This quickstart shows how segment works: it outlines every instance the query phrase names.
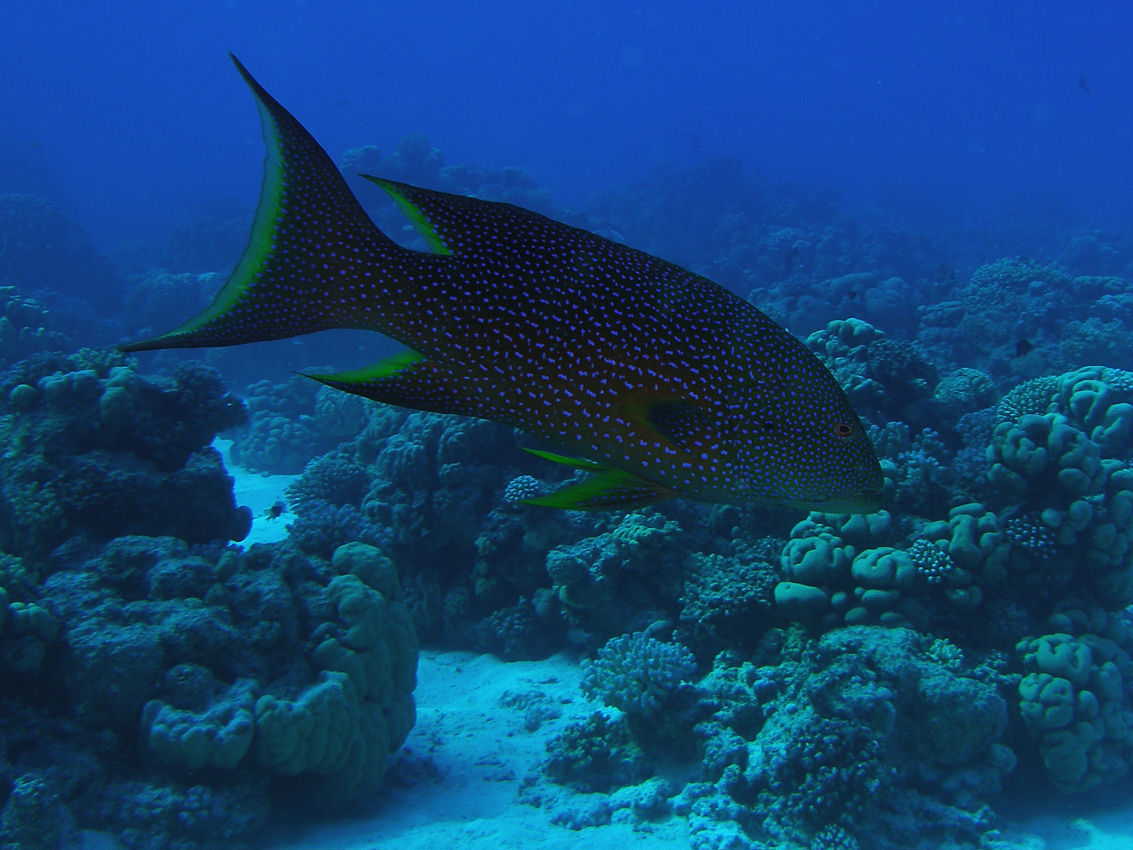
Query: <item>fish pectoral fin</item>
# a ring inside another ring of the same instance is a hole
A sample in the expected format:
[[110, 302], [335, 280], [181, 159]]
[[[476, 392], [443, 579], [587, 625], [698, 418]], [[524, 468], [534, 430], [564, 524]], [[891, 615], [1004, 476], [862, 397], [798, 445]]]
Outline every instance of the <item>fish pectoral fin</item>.
[[573, 510], [610, 510], [633, 509], [654, 504], [676, 496], [676, 490], [644, 479], [624, 470], [609, 468], [594, 474], [580, 482], [568, 485], [551, 494], [524, 500], [524, 504]]
[[448, 365], [429, 360], [416, 352], [407, 350], [366, 367], [332, 374], [303, 374], [327, 386], [377, 401], [404, 407], [441, 413], [474, 416], [484, 416], [481, 404], [465, 390], [465, 383], [458, 372]]
[[704, 440], [708, 434], [715, 430], [712, 414], [696, 403], [682, 399], [672, 399], [652, 403], [645, 408], [645, 419], [659, 433], [676, 445], [688, 450]]

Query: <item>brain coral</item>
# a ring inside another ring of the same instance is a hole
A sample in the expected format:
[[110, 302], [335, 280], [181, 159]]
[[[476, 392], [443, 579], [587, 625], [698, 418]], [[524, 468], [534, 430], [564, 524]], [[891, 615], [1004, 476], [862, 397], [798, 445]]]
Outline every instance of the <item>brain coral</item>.
[[1088, 633], [1076, 636], [1058, 632], [1023, 640], [1016, 646], [1027, 673], [1019, 683], [1020, 709], [1028, 730], [1039, 742], [1043, 763], [1052, 782], [1063, 791], [1085, 791], [1125, 776], [1133, 762], [1133, 707], [1129, 695], [1129, 685], [1133, 680], [1133, 663], [1126, 648], [1111, 639]]

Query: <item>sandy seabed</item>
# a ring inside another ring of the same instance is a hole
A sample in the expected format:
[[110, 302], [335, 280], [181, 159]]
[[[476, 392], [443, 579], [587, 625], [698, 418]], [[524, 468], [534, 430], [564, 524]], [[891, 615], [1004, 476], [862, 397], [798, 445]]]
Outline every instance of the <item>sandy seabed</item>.
[[[537, 662], [503, 662], [492, 656], [464, 652], [425, 650], [420, 657], [417, 692], [418, 720], [402, 752], [401, 763], [391, 774], [392, 787], [369, 816], [313, 829], [272, 845], [282, 850], [434, 850], [438, 848], [562, 848], [582, 846], [596, 850], [641, 847], [688, 848], [685, 821], [677, 819], [650, 827], [651, 832], [636, 831], [630, 824], [614, 824], [577, 831], [551, 823], [559, 802], [568, 803], [573, 793], [542, 778], [539, 768], [546, 757], [546, 742], [570, 722], [592, 713], [598, 706], [585, 699], [578, 688], [580, 670], [576, 661], [561, 655]], [[531, 704], [562, 713], [529, 731], [527, 718]], [[550, 805], [539, 807], [518, 800], [525, 784]], [[403, 783], [405, 773], [415, 773], [410, 786]]]
[[[473, 850], [516, 850], [523, 848], [617, 850], [642, 847], [681, 850], [689, 848], [687, 825], [682, 817], [648, 825], [648, 832], [622, 822], [575, 831], [551, 822], [555, 812], [570, 806], [575, 793], [552, 784], [539, 770], [546, 757], [546, 742], [568, 724], [599, 708], [579, 691], [580, 667], [575, 659], [561, 655], [537, 662], [504, 662], [492, 656], [456, 651], [425, 651], [421, 654], [417, 686], [418, 721], [405, 746], [402, 766], [423, 765], [407, 787], [395, 769], [391, 778], [394, 785], [373, 812], [364, 817], [294, 833], [273, 846], [283, 850], [430, 850], [437, 848], [469, 848]], [[1086, 800], [1068, 797], [1065, 811], [1027, 817], [1002, 826], [1004, 844], [1026, 850], [1133, 850], [1133, 809], [1096, 811], [1080, 816]], [[525, 726], [525, 711], [507, 705], [534, 692], [563, 713], [530, 732]], [[538, 807], [522, 802], [520, 796], [541, 798], [548, 804]]]
[[[385, 794], [368, 814], [315, 827], [284, 827], [267, 845], [278, 850], [430, 850], [443, 847], [476, 850], [551, 850], [584, 847], [588, 850], [629, 850], [637, 847], [664, 850], [688, 850], [688, 828], [682, 817], [642, 827], [618, 822], [577, 831], [553, 822], [553, 816], [583, 796], [550, 782], [542, 773], [547, 742], [571, 722], [580, 720], [599, 708], [579, 691], [581, 671], [576, 659], [561, 654], [536, 662], [504, 662], [491, 655], [425, 649], [421, 652], [416, 692], [418, 720], [392, 769]], [[1004, 844], [1024, 850], [1133, 850], [1133, 802], [1120, 806], [1067, 797], [1063, 808], [1034, 815], [1023, 813], [1002, 826]], [[226, 441], [217, 442], [235, 479], [236, 502], [253, 509], [253, 527], [243, 544], [282, 540], [293, 515], [287, 513], [270, 520], [268, 510], [297, 476], [267, 475], [246, 472], [230, 463]], [[547, 718], [535, 725], [530, 721], [530, 706], [538, 706]]]

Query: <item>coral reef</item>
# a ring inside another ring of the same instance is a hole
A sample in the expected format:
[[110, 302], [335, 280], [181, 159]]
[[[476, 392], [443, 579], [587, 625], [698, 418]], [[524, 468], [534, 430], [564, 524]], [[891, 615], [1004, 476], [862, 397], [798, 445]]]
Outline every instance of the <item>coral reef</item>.
[[777, 578], [774, 566], [756, 555], [745, 553], [739, 556], [705, 553], [695, 553], [685, 574], [679, 618], [675, 633], [676, 637], [690, 648], [701, 661], [709, 661], [721, 650], [752, 651], [765, 630], [772, 623], [773, 593]]
[[[252, 384], [242, 404], [209, 368], [182, 364], [167, 377], [142, 377], [137, 362], [101, 349], [65, 354], [73, 340], [108, 341], [195, 311], [213, 292], [244, 232], [227, 209], [197, 220], [130, 267], [162, 264], [122, 286], [84, 234], [46, 200], [0, 195], [0, 436], [0, 731], [0, 846], [60, 850], [89, 825], [113, 831], [128, 848], [246, 847], [280, 807], [328, 810], [372, 801], [412, 723], [417, 638], [524, 660], [567, 649], [585, 653], [584, 694], [607, 705], [551, 740], [545, 774], [586, 796], [549, 817], [570, 827], [687, 817], [693, 849], [876, 850], [992, 846], [999, 801], [1128, 787], [1133, 746], [1133, 390], [1131, 264], [1129, 241], [1092, 232], [1064, 234], [1040, 258], [999, 258], [974, 237], [941, 240], [851, 219], [831, 194], [775, 186], [726, 159], [602, 193], [583, 213], [561, 211], [523, 170], [449, 166], [423, 136], [408, 137], [386, 155], [367, 147], [346, 152], [347, 169], [528, 206], [665, 256], [724, 283], [797, 332], [841, 381], [866, 422], [885, 470], [886, 510], [858, 517], [676, 502], [630, 513], [545, 511], [522, 504], [571, 474], [517, 450], [511, 430], [491, 423], [377, 406], [300, 377]], [[248, 470], [299, 475], [286, 494], [295, 515], [283, 544], [227, 549], [250, 525], [211, 441], [222, 430], [235, 437], [232, 456]], [[405, 244], [417, 245], [394, 206], [373, 207], [374, 219]], [[247, 375], [274, 374], [253, 357]]]
[[937, 415], [932, 400], [939, 379], [937, 369], [916, 343], [892, 338], [860, 318], [831, 320], [824, 329], [810, 333], [805, 343], [828, 367], [845, 390], [861, 416], [877, 422], [899, 420], [908, 427], [917, 429], [934, 424]]
[[595, 658], [585, 663], [581, 686], [585, 694], [638, 719], [647, 719], [661, 711], [680, 689], [681, 684], [692, 677], [696, 669], [695, 660], [687, 648], [675, 643], [664, 643], [642, 632], [613, 638], [597, 651]]
[[[535, 463], [520, 457], [510, 430], [494, 423], [425, 413], [414, 413], [372, 424], [357, 440], [357, 458], [366, 464], [372, 481], [360, 507], [363, 518], [379, 531], [389, 553], [401, 572], [414, 622], [422, 636], [484, 634], [475, 625], [494, 611], [517, 605], [521, 597], [530, 597], [540, 584], [530, 581], [542, 559], [530, 560], [531, 552], [515, 552], [503, 543], [515, 532], [523, 535], [523, 526], [502, 510], [505, 485], [520, 470], [501, 466], [507, 457], [531, 467]], [[528, 538], [533, 551], [545, 550], [536, 531]]]
[[[391, 754], [399, 748], [413, 724], [417, 645], [392, 564], [375, 548], [356, 543], [337, 548], [330, 563], [310, 561], [285, 545], [195, 553], [179, 539], [133, 536], [86, 549], [86, 560], [54, 558], [52, 573], [40, 583], [19, 579], [16, 559], [7, 562], [11, 594], [35, 601], [9, 601], [1, 641], [11, 683], [0, 694], [10, 706], [4, 713], [38, 744], [7, 755], [20, 780], [0, 818], [0, 840], [16, 841], [47, 823], [58, 832], [83, 827], [115, 828], [129, 848], [203, 847], [223, 836], [231, 846], [246, 846], [274, 808], [338, 810], [372, 799], [379, 791]], [[85, 762], [99, 778], [94, 784], [68, 781], [53, 765]], [[36, 684], [37, 698], [19, 682]]]
[[190, 364], [180, 368], [171, 379], [145, 380], [127, 366], [84, 368], [79, 356], [63, 360], [67, 369], [37, 375], [37, 364], [49, 369], [56, 361], [27, 361], [8, 372], [15, 383], [1, 401], [0, 431], [11, 450], [0, 461], [0, 550], [40, 559], [70, 536], [82, 533], [101, 540], [127, 534], [174, 535], [191, 542], [240, 539], [248, 532], [250, 513], [234, 504], [231, 483], [215, 450], [208, 446], [217, 432], [244, 421], [244, 406], [224, 388], [217, 373]]
[[[687, 714], [700, 720], [681, 729], [670, 725], [665, 736], [666, 753], [680, 752], [691, 740], [702, 759], [700, 776], [684, 782], [643, 781], [660, 763], [633, 723], [636, 702], [627, 702], [629, 713], [610, 718], [600, 713], [569, 727], [551, 742], [545, 770], [555, 779], [584, 791], [608, 791], [623, 785], [602, 811], [585, 808], [560, 815], [573, 829], [609, 821], [612, 810], [625, 806], [638, 823], [669, 812], [687, 816], [693, 848], [736, 846], [923, 848], [977, 841], [991, 827], [984, 800], [999, 793], [1018, 760], [1007, 742], [1009, 711], [1002, 693], [1020, 682], [991, 657], [973, 671], [957, 646], [906, 630], [859, 626], [831, 631], [817, 640], [794, 632], [768, 632], [779, 641], [762, 649], [763, 664], [719, 657], [712, 671], [693, 687], [697, 706]], [[629, 799], [652, 801], [637, 808]]]
[[626, 722], [621, 718], [612, 719], [601, 712], [595, 712], [586, 721], [570, 725], [563, 733], [548, 743], [548, 758], [543, 770], [555, 781], [585, 792], [607, 792], [625, 785], [632, 785], [646, 777], [650, 771], [647, 760], [630, 733]]
[[58, 329], [50, 311], [36, 300], [21, 293], [15, 286], [0, 286], [0, 368], [5, 368], [36, 352], [71, 348], [67, 336], [62, 330]]
[[120, 303], [122, 288], [109, 261], [99, 254], [85, 231], [52, 202], [43, 197], [25, 194], [0, 194], [0, 233], [4, 234], [0, 255], [0, 281], [34, 297], [81, 299], [101, 316], [116, 310]]
[[[922, 306], [918, 340], [945, 362], [977, 366], [998, 380], [1011, 381], [1075, 368], [1085, 362], [1128, 363], [1132, 353], [1122, 334], [1113, 335], [1114, 321], [1121, 321], [1123, 293], [1127, 292], [1127, 282], [1119, 277], [1075, 276], [1065, 269], [1022, 257], [1001, 259], [978, 266], [967, 283], [949, 294], [949, 300]], [[1068, 294], [1076, 302], [1076, 309], [1068, 313], [1064, 308]]]
[[292, 541], [305, 553], [328, 559], [337, 547], [351, 541], [379, 544], [382, 534], [361, 514], [360, 507], [370, 484], [368, 472], [348, 452], [336, 451], [316, 458], [307, 464], [302, 475], [287, 488], [286, 497], [297, 518], [287, 527]]
[[249, 415], [248, 428], [238, 434], [232, 448], [233, 459], [248, 470], [287, 474], [299, 474], [310, 460], [357, 436], [367, 423], [365, 404], [362, 399], [324, 387], [301, 375], [295, 375], [282, 386], [267, 380], [260, 381], [249, 387], [246, 399]]

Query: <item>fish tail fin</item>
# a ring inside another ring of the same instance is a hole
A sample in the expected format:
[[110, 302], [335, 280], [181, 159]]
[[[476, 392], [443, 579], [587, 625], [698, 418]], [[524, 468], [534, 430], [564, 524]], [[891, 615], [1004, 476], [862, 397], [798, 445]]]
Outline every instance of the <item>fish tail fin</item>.
[[364, 288], [372, 291], [395, 286], [392, 260], [406, 252], [375, 226], [348, 187], [331, 158], [301, 124], [258, 83], [235, 56], [230, 57], [255, 96], [267, 149], [261, 194], [247, 248], [227, 282], [206, 310], [166, 334], [120, 346], [125, 351], [187, 347], [220, 346], [283, 338], [338, 327], [382, 329], [382, 318], [359, 308], [357, 294]]

